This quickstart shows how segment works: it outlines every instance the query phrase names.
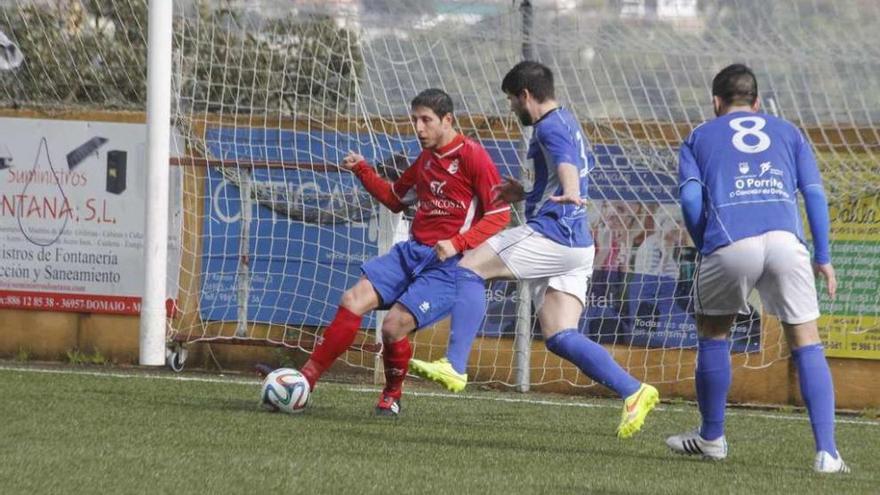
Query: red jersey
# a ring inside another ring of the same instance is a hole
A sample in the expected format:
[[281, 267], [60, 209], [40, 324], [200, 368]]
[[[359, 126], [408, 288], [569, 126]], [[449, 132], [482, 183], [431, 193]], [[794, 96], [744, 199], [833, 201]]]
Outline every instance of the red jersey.
[[[411, 227], [411, 237], [422, 244], [432, 246], [441, 240], [451, 239], [457, 250], [461, 251], [473, 248], [504, 227], [510, 219], [510, 207], [506, 203], [494, 200], [494, 187], [501, 182], [497, 168], [484, 148], [479, 143], [458, 134], [452, 142], [440, 149], [432, 150], [425, 149], [397, 181], [390, 185], [376, 175], [375, 171], [363, 161], [352, 169], [370, 193], [393, 211], [400, 211], [407, 205], [416, 204], [416, 211]], [[479, 224], [478, 228], [470, 235], [465, 234]]]

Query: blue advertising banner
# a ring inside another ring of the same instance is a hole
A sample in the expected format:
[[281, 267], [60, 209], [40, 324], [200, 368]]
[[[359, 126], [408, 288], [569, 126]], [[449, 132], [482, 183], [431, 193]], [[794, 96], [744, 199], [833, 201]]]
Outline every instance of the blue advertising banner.
[[[295, 325], [326, 325], [331, 319], [343, 291], [358, 281], [361, 263], [378, 254], [378, 207], [350, 173], [333, 169], [350, 149], [361, 153], [385, 175], [419, 155], [418, 141], [387, 136], [328, 132], [311, 133], [265, 129], [211, 128], [207, 130], [208, 153], [211, 157], [254, 163], [253, 170], [210, 169], [208, 173], [202, 266], [201, 317], [206, 320], [235, 320], [238, 316], [241, 239], [247, 239], [247, 266], [249, 274], [248, 321]], [[677, 184], [673, 173], [656, 170], [674, 170], [673, 156], [659, 153], [646, 159], [650, 165], [628, 157], [635, 155], [616, 145], [595, 145], [597, 166], [592, 172], [590, 217], [596, 243], [595, 271], [580, 329], [596, 341], [643, 347], [695, 347], [696, 333], [690, 297], [697, 256], [677, 215]], [[481, 330], [484, 336], [514, 335], [517, 299], [515, 282], [496, 281], [487, 287], [488, 315]], [[519, 176], [518, 142], [506, 140], [482, 140], [503, 175]], [[735, 352], [759, 350], [760, 316], [755, 311], [740, 318], [733, 336]], [[242, 236], [242, 190], [250, 190], [251, 218], [247, 236]], [[318, 167], [268, 168], [260, 163], [312, 164]], [[373, 320], [366, 320], [364, 326], [374, 326]], [[541, 333], [535, 321], [535, 336]]]
[[[381, 135], [353, 135], [331, 132], [311, 133], [265, 129], [210, 128], [205, 135], [210, 157], [257, 164], [248, 178], [251, 190], [251, 221], [248, 233], [248, 321], [295, 325], [325, 325], [330, 322], [344, 290], [358, 281], [361, 263], [378, 254], [378, 208], [351, 173], [331, 171], [316, 172], [303, 168], [260, 168], [259, 163], [316, 164], [320, 168], [340, 162], [349, 149], [361, 153], [382, 172], [392, 157], [403, 157], [412, 162], [421, 150], [416, 139], [403, 140]], [[238, 319], [242, 226], [242, 170], [210, 169], [208, 173], [204, 234], [200, 315], [205, 320], [225, 321]], [[503, 160], [518, 165], [514, 141], [494, 141], [485, 145], [504, 175], [518, 175], [519, 167], [501, 165]], [[515, 314], [515, 306], [505, 307], [486, 322], [485, 331], [496, 336], [511, 320], [506, 313]], [[500, 281], [490, 284], [489, 292], [515, 289], [515, 284]], [[375, 324], [372, 315], [362, 323], [367, 328]]]
[[[329, 322], [344, 290], [358, 281], [360, 263], [377, 254], [377, 221], [373, 204], [365, 192], [356, 185], [356, 179], [349, 173], [316, 173], [304, 169], [255, 169], [249, 179], [244, 179], [239, 171], [231, 173], [212, 169], [208, 172], [207, 185], [210, 192], [205, 201], [206, 215], [205, 219], [202, 264], [201, 317], [207, 320], [237, 320], [242, 238], [247, 239], [247, 270], [249, 274], [248, 320], [293, 325], [322, 325]], [[251, 180], [252, 191], [250, 225], [246, 236], [242, 236], [242, 180]]]

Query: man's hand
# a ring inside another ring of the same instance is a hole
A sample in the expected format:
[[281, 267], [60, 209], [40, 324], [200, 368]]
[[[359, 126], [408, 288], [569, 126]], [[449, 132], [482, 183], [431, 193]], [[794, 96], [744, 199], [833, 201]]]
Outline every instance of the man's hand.
[[349, 151], [348, 155], [345, 157], [339, 167], [345, 169], [343, 170], [351, 171], [358, 162], [364, 161], [364, 157], [361, 155], [352, 151]]
[[438, 259], [441, 261], [445, 261], [445, 260], [454, 256], [458, 254], [458, 252], [455, 248], [450, 240], [440, 240], [435, 244], [434, 249]]
[[576, 194], [565, 194], [557, 196], [552, 196], [548, 199], [559, 204], [572, 204], [578, 206], [582, 206], [585, 202], [583, 198], [581, 198], [579, 194], [575, 193]]
[[832, 300], [835, 298], [837, 286], [835, 271], [831, 263], [821, 265], [813, 263], [814, 274], [820, 275], [826, 279], [827, 292]]
[[501, 183], [493, 187], [493, 191], [495, 192], [495, 200], [501, 200], [507, 203], [514, 203], [522, 200], [525, 196], [524, 188], [521, 183], [511, 177], [507, 176], [503, 178]]

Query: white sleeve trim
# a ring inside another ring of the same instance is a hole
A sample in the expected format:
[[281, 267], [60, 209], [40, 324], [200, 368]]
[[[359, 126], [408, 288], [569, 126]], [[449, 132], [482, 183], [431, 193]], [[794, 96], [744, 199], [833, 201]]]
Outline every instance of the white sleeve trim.
[[813, 183], [802, 187], [800, 190], [803, 191], [810, 188], [820, 188], [824, 193], [824, 187], [822, 183]]
[[702, 186], [706, 186], [705, 185], [699, 178], [693, 177], [689, 177], [678, 185], [679, 190], [680, 189], [688, 183], [694, 181], [692, 182], [696, 182]]
[[484, 217], [490, 215], [498, 213], [505, 211], [509, 211], [511, 209], [510, 206], [509, 206], [497, 209], [486, 212], [483, 215]]

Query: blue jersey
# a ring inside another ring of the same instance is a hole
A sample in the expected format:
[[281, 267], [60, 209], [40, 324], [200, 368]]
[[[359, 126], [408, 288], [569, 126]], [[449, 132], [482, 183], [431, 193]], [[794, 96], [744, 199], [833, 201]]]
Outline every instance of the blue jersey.
[[577, 167], [580, 179], [580, 196], [587, 199], [588, 173], [594, 167], [595, 160], [581, 131], [580, 124], [567, 109], [557, 108], [542, 116], [534, 125], [534, 133], [527, 152], [528, 166], [532, 168], [534, 189], [526, 195], [525, 211], [528, 225], [548, 238], [563, 245], [573, 247], [587, 247], [593, 244], [585, 207], [566, 204], [559, 204], [549, 200], [551, 196], [563, 194], [556, 167], [563, 163], [567, 163]]
[[803, 225], [800, 216], [796, 193], [811, 187], [822, 187], [821, 179], [811, 147], [802, 132], [789, 122], [770, 115], [747, 112], [732, 112], [698, 126], [683, 143], [680, 152], [679, 175], [680, 187], [691, 180], [702, 184], [706, 222], [701, 252], [705, 255], [738, 240], [771, 231], [779, 230], [791, 232], [804, 242]]

